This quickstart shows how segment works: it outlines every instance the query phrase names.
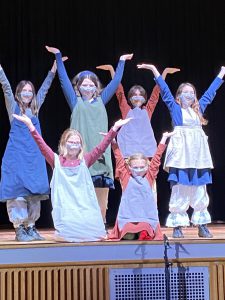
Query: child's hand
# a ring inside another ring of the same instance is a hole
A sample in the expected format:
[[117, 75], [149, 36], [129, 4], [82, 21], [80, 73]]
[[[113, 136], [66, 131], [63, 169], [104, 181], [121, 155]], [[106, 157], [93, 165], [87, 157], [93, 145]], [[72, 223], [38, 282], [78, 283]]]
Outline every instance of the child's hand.
[[126, 119], [121, 119], [115, 122], [114, 127], [113, 125], [113, 130], [116, 131], [121, 127], [129, 122], [130, 122], [131, 119], [134, 119], [132, 118], [128, 118]]
[[112, 65], [106, 64], [104, 65], [100, 65], [95, 68], [98, 69], [109, 71], [112, 69], [114, 69]]
[[178, 68], [172, 68], [168, 67], [170, 68], [165, 68], [162, 74], [162, 78], [165, 79], [167, 75], [168, 74], [172, 74], [180, 71], [180, 69]]
[[131, 60], [133, 56], [133, 52], [132, 54], [126, 54], [121, 56], [120, 59], [121, 60], [125, 60], [123, 61], [130, 60]]
[[114, 69], [112, 65], [102, 65], [95, 67], [98, 69], [109, 71], [110, 71], [111, 77], [113, 78], [115, 74], [115, 73]]
[[61, 51], [58, 49], [53, 47], [45, 46], [45, 48], [46, 48], [48, 52], [50, 52], [54, 54], [58, 53]]
[[164, 137], [168, 138], [175, 134], [175, 131], [171, 131], [173, 132], [164, 132], [163, 135]]
[[33, 130], [35, 128], [30, 118], [24, 114], [20, 115], [22, 116], [16, 114], [12, 114], [13, 117], [22, 122], [26, 125], [27, 125], [27, 127], [31, 130]]

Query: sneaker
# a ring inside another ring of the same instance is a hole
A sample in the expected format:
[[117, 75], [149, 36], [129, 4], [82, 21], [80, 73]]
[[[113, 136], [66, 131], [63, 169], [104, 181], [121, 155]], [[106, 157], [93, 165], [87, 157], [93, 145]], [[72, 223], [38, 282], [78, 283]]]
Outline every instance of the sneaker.
[[20, 242], [27, 242], [34, 241], [34, 238], [31, 236], [29, 236], [24, 225], [22, 224], [20, 225], [18, 226], [20, 227], [15, 228], [15, 231], [16, 235], [15, 240], [19, 241]]
[[173, 238], [184, 238], [184, 235], [183, 235], [181, 226], [177, 226], [179, 227], [174, 227], [173, 232]]
[[38, 241], [42, 240], [45, 240], [38, 232], [35, 226], [28, 226], [26, 230], [27, 233], [29, 237], [33, 238], [33, 240], [40, 240]]
[[207, 224], [202, 224], [204, 225], [199, 225], [198, 228], [198, 235], [199, 237], [208, 238], [212, 238], [213, 236], [209, 231], [206, 225]]

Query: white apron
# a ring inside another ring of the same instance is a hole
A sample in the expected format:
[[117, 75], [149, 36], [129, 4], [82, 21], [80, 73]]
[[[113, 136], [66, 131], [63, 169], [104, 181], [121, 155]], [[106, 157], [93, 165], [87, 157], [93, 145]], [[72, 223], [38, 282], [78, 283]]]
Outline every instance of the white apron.
[[208, 143], [208, 138], [203, 130], [198, 117], [196, 113], [190, 108], [186, 109], [182, 109], [183, 126], [175, 126], [174, 128], [175, 134], [171, 136], [167, 149], [164, 162], [164, 168], [168, 173], [170, 167], [181, 169], [188, 168], [202, 169], [209, 168], [213, 168], [213, 165]]
[[62, 167], [60, 164], [59, 158], [57, 154], [55, 154], [55, 166], [51, 183], [51, 198], [53, 210], [52, 211], [52, 217], [56, 231], [55, 233], [57, 238], [71, 242], [98, 241], [106, 236], [105, 227], [102, 218], [100, 209], [97, 200], [92, 180], [88, 169], [83, 159], [78, 167]]

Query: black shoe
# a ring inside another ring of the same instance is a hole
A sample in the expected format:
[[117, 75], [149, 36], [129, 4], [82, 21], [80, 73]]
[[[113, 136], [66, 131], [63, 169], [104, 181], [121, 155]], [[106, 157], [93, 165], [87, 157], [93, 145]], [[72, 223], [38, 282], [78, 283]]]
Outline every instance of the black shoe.
[[206, 225], [207, 224], [202, 224], [204, 225], [199, 225], [198, 228], [198, 235], [199, 237], [208, 238], [212, 238], [213, 236], [209, 231]]
[[31, 236], [29, 236], [24, 225], [22, 224], [20, 225], [18, 226], [20, 227], [15, 228], [15, 231], [16, 235], [15, 240], [19, 241], [20, 242], [27, 242], [34, 241], [34, 238]]
[[32, 240], [40, 240], [38, 241], [42, 240], [45, 240], [38, 232], [35, 226], [28, 226], [26, 230], [29, 237], [30, 236], [32, 238], [34, 239]]
[[175, 227], [173, 230], [173, 238], [184, 238], [184, 235], [183, 235], [181, 226], [177, 226], [179, 227]]

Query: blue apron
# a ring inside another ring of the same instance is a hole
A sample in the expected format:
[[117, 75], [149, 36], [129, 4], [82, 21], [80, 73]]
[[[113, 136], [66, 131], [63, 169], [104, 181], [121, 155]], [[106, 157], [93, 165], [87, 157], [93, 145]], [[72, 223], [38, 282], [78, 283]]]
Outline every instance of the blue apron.
[[[38, 200], [47, 199], [50, 191], [46, 166], [46, 162], [26, 125], [20, 121], [14, 118], [11, 124], [11, 129], [9, 134], [9, 138], [2, 161], [1, 175], [0, 192], [0, 201], [5, 201], [10, 199], [14, 199], [18, 197], [37, 198]], [[30, 119], [39, 133], [41, 132], [38, 118], [34, 116]], [[18, 105], [14, 113], [19, 114], [20, 112]]]
[[144, 222], [150, 224], [154, 231], [155, 230], [159, 222], [157, 206], [152, 190], [148, 181], [145, 177], [138, 176], [136, 177], [130, 177], [128, 184], [125, 190], [122, 195], [117, 218], [118, 220], [119, 229], [122, 230], [122, 229], [126, 223]]
[[148, 157], [153, 157], [155, 153], [157, 148], [157, 144], [154, 135], [153, 131], [148, 114], [146, 109], [142, 109], [137, 107], [130, 110], [127, 115], [127, 118], [132, 117], [133, 119], [127, 124], [122, 127], [117, 135], [117, 139], [120, 150], [124, 158], [126, 158], [136, 153], [141, 153]]

